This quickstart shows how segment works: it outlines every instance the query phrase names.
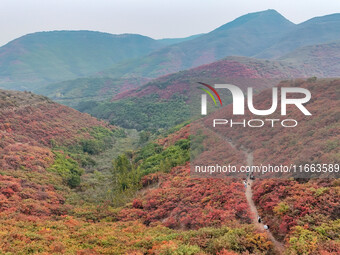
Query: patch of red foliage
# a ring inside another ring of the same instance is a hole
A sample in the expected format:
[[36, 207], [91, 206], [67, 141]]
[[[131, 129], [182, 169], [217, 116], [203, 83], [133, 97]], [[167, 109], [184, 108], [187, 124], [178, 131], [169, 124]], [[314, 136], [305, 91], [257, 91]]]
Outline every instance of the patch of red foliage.
[[52, 162], [53, 164], [54, 155], [49, 148], [40, 147], [27, 144], [16, 143], [14, 144], [10, 144], [4, 147], [4, 149], [0, 151], [0, 169], [19, 169], [21, 166], [32, 171], [42, 171], [49, 167]]
[[259, 210], [259, 213], [270, 226], [271, 230], [278, 236], [283, 239], [296, 225], [315, 226], [320, 226], [322, 223], [338, 219], [339, 215], [340, 201], [340, 195], [339, 182], [335, 180], [322, 179], [309, 181], [301, 183], [293, 180], [281, 180], [272, 179], [268, 180], [263, 180], [255, 182], [253, 189], [253, 198]]
[[188, 163], [187, 165], [173, 168], [170, 174], [162, 176], [158, 187], [149, 190], [133, 201], [132, 205], [121, 210], [117, 217], [119, 220], [126, 221], [140, 219], [147, 225], [153, 222], [161, 222], [166, 226], [171, 228], [190, 229], [195, 229], [206, 226], [218, 226], [232, 222], [236, 219], [242, 222], [250, 222], [250, 214], [244, 193], [243, 184], [231, 179], [202, 179], [190, 177], [190, 168]]
[[6, 91], [0, 91], [0, 195], [0, 212], [7, 214], [42, 216], [61, 215], [69, 209], [64, 205], [66, 193], [70, 190], [63, 182], [60, 175], [45, 170], [54, 163], [54, 155], [51, 149], [55, 144], [68, 146], [77, 143], [81, 138], [88, 139], [92, 138], [90, 132], [92, 127], [99, 126], [113, 128], [104, 122], [65, 106], [54, 103], [43, 97], [24, 92]]
[[160, 172], [155, 172], [157, 173], [154, 173], [147, 175], [143, 177], [142, 176], [141, 182], [142, 186], [147, 188], [152, 185], [158, 183], [160, 179], [164, 174]]
[[73, 143], [81, 138], [91, 138], [86, 129], [95, 126], [108, 126], [105, 122], [99, 121], [87, 114], [81, 113], [71, 108], [54, 103], [49, 102], [45, 102], [34, 106], [27, 105], [27, 106], [3, 110], [0, 111], [0, 123], [1, 148], [11, 143], [15, 142], [35, 144], [40, 144], [46, 146], [50, 146], [51, 140], [55, 140], [58, 143], [66, 145]]
[[188, 139], [188, 138], [190, 134], [190, 125], [188, 125], [171, 134], [164, 138], [158, 139], [157, 143], [165, 147], [165, 148], [175, 144], [178, 141], [182, 139]]
[[4, 176], [0, 175], [0, 215], [16, 215], [21, 214], [35, 216], [63, 215], [69, 210], [68, 206], [64, 205], [65, 201], [64, 197], [58, 193], [56, 191], [52, 185], [41, 185], [25, 180], [8, 176]]
[[7, 92], [1, 92], [0, 123], [0, 168], [8, 170], [23, 167], [34, 171], [46, 169], [53, 161], [53, 154], [50, 149], [55, 144], [68, 146], [75, 143], [81, 139], [88, 139], [92, 138], [89, 132], [93, 126], [100, 126], [114, 128], [106, 123], [90, 116], [90, 115], [81, 113], [71, 108], [55, 103], [51, 102], [46, 99], [32, 94], [21, 92]]
[[199, 81], [203, 81], [213, 83], [231, 83], [242, 86], [250, 82], [257, 88], [263, 88], [271, 86], [279, 80], [295, 77], [305, 77], [304, 71], [298, 69], [278, 62], [272, 61], [256, 60], [256, 59], [237, 57], [232, 57], [209, 64], [203, 65], [189, 70], [163, 76], [148, 83], [139, 88], [133, 89], [117, 95], [112, 100], [117, 100], [129, 97], [143, 97], [152, 94], [157, 94], [162, 99], [170, 99], [175, 93], [187, 95], [192, 87]]

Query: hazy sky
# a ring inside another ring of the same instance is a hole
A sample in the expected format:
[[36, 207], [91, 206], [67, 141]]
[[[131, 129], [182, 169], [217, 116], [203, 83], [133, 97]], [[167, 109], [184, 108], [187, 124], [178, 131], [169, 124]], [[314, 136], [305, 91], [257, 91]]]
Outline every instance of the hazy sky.
[[340, 12], [340, 0], [0, 0], [0, 46], [9, 41], [25, 34], [39, 31], [62, 30], [93, 30], [117, 34], [122, 33], [136, 33], [145, 35], [155, 38], [184, 37], [194, 34], [208, 32], [219, 26], [247, 13], [270, 9], [275, 9], [294, 23], [299, 23], [315, 16], [320, 16], [333, 13]]

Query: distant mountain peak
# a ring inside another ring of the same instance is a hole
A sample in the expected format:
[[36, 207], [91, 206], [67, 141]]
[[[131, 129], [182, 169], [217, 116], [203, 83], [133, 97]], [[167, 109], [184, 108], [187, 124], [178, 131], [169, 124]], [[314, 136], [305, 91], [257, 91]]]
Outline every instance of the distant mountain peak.
[[290, 26], [296, 25], [290, 21], [274, 9], [269, 9], [267, 10], [251, 13], [246, 14], [237, 18], [230, 22], [225, 24], [215, 30], [225, 30], [229, 29], [249, 23], [255, 24], [260, 23], [275, 24], [292, 25]]
[[110, 67], [122, 61], [139, 57], [144, 56], [164, 46], [163, 44], [149, 37], [136, 34], [123, 34], [117, 35], [95, 31], [81, 30], [57, 30], [53, 31], [38, 32], [25, 35], [10, 42], [0, 48], [0, 87], [9, 89], [32, 90], [49, 83], [78, 78], [89, 75]]

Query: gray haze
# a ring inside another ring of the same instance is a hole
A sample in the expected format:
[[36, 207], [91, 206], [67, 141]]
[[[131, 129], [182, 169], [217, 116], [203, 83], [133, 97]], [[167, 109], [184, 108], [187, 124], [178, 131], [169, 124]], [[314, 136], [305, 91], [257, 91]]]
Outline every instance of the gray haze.
[[0, 46], [18, 37], [32, 32], [56, 30], [93, 30], [117, 34], [122, 33], [137, 33], [155, 38], [184, 37], [194, 34], [209, 32], [219, 26], [247, 13], [271, 9], [275, 9], [294, 23], [299, 23], [315, 16], [320, 16], [333, 13], [340, 12], [340, 0], [0, 0]]

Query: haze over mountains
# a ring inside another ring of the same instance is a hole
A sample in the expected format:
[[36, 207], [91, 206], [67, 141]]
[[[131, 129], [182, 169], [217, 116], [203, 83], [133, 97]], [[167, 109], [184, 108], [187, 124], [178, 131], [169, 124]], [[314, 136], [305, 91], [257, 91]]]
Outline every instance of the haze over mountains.
[[[152, 53], [147, 58], [142, 58], [137, 61], [130, 61], [118, 68], [114, 67], [109, 71], [104, 72], [105, 75], [116, 75], [129, 73], [132, 70], [140, 76], [155, 77], [166, 74], [212, 62], [223, 58], [227, 56], [253, 56], [269, 47], [273, 44], [285, 33], [294, 28], [295, 25], [273, 10], [268, 11], [253, 13], [242, 16], [206, 34], [189, 41], [184, 42], [164, 48]], [[158, 65], [158, 68], [149, 69], [149, 65]]]
[[[93, 91], [96, 96], [105, 86], [116, 87], [124, 84], [124, 90], [142, 85], [154, 78], [167, 74], [213, 62], [232, 55], [264, 58], [278, 58], [299, 47], [316, 44], [333, 42], [340, 39], [340, 14], [335, 14], [314, 18], [297, 25], [291, 22], [274, 10], [268, 10], [242, 16], [206, 34], [193, 36], [187, 38], [156, 40], [140, 35], [114, 35], [103, 33], [87, 31], [62, 31], [35, 33], [17, 39], [0, 48], [0, 87], [8, 89], [32, 90], [55, 98], [70, 97], [68, 93], [74, 89], [82, 90], [82, 84], [89, 86], [89, 81], [71, 80], [77, 78], [91, 76], [90, 84], [97, 84]], [[70, 81], [49, 86], [47, 85], [66, 80]], [[114, 94], [122, 91], [118, 89]]]
[[299, 47], [310, 45], [319, 44], [339, 40], [340, 18], [340, 14], [334, 14], [330, 15], [325, 15], [327, 16], [313, 18], [295, 26], [293, 30], [289, 31], [283, 35], [280, 39], [267, 49], [260, 53], [256, 55], [256, 57], [267, 58], [276, 58], [281, 56]]
[[[340, 14], [336, 14], [315, 18], [298, 25], [292, 23], [274, 10], [270, 10], [261, 12], [248, 14], [234, 20], [206, 34], [189, 41], [167, 47], [153, 52], [146, 57], [133, 61], [127, 62], [104, 72], [103, 75], [115, 77], [127, 77], [132, 74], [152, 78], [205, 64], [210, 63], [228, 56], [242, 56], [268, 58], [274, 58], [279, 57], [299, 47], [330, 42], [340, 40], [339, 30], [340, 22]], [[282, 45], [285, 41], [287, 45]]]
[[121, 61], [145, 55], [156, 49], [161, 48], [164, 44], [145, 36], [131, 34], [115, 35], [104, 33], [89, 31], [54, 31], [50, 32], [42, 32], [26, 35], [15, 40], [0, 48], [0, 86], [11, 89], [34, 89], [40, 86], [53, 82], [76, 78], [92, 74]]

